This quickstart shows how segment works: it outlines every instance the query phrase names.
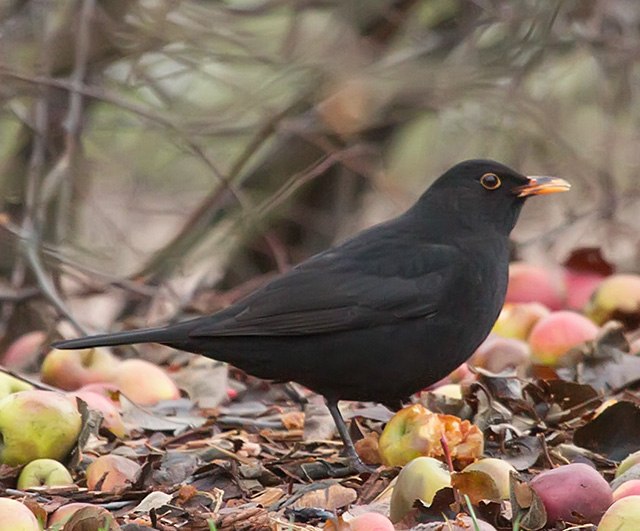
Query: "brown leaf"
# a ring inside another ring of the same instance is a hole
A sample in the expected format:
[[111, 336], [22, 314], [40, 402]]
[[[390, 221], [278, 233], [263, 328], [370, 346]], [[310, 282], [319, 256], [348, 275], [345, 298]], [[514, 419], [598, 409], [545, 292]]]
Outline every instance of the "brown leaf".
[[365, 464], [372, 465], [377, 465], [381, 464], [381, 459], [379, 451], [379, 445], [378, 441], [379, 437], [376, 432], [370, 432], [365, 435], [365, 437], [355, 442], [355, 446], [357, 454]]
[[313, 490], [302, 495], [299, 499], [294, 502], [293, 506], [296, 508], [311, 507], [320, 508], [331, 511], [345, 506], [354, 502], [357, 498], [357, 494], [355, 490], [336, 483], [325, 487]]
[[512, 522], [518, 521], [521, 528], [530, 531], [537, 531], [545, 526], [547, 518], [546, 511], [537, 493], [516, 473], [512, 472], [510, 476], [510, 495], [513, 517]]
[[305, 421], [305, 413], [300, 411], [294, 411], [283, 414], [281, 420], [283, 427], [288, 430], [292, 430], [295, 429], [300, 430], [304, 429]]

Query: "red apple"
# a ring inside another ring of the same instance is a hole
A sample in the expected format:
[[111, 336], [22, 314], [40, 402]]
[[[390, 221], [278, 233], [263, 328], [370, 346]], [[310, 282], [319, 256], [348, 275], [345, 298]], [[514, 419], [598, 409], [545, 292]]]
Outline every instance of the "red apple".
[[125, 487], [134, 481], [141, 467], [135, 462], [130, 459], [114, 454], [108, 454], [98, 458], [88, 466], [86, 473], [87, 479], [87, 487], [91, 490], [95, 490], [99, 483], [104, 478], [99, 489], [101, 491], [109, 491]]
[[566, 308], [575, 310], [582, 311], [586, 306], [599, 286], [607, 276], [599, 273], [575, 271], [568, 268], [565, 272], [565, 283], [567, 287], [567, 295]]
[[8, 498], [0, 498], [0, 531], [41, 531], [41, 528], [34, 514], [23, 504], [15, 500]]
[[36, 364], [38, 356], [47, 336], [43, 331], [32, 331], [21, 336], [14, 340], [2, 356], [2, 364], [5, 368], [22, 371], [32, 365]]
[[614, 502], [624, 497], [635, 495], [640, 496], [640, 479], [632, 479], [623, 483], [617, 488], [613, 492], [613, 500]]
[[491, 334], [478, 348], [470, 361], [471, 365], [483, 368], [493, 373], [498, 374], [509, 369], [521, 369], [520, 373], [531, 364], [531, 347], [525, 342], [518, 339], [506, 337], [501, 337], [495, 334]]
[[577, 522], [574, 512], [582, 516], [586, 522], [596, 524], [600, 519], [612, 502], [612, 494], [609, 485], [595, 469], [583, 463], [573, 463], [543, 472], [531, 480], [530, 485], [539, 496], [546, 509], [548, 523], [559, 521]]
[[636, 531], [640, 529], [640, 496], [635, 495], [622, 498], [613, 503], [607, 510], [601, 520], [596, 531]]
[[527, 303], [521, 303], [505, 304], [491, 332], [504, 337], [526, 340], [533, 327], [540, 319], [549, 315], [550, 311], [547, 307], [540, 303], [536, 302], [531, 302]]
[[563, 355], [569, 350], [585, 341], [594, 339], [598, 332], [598, 328], [592, 321], [580, 314], [569, 311], [557, 311], [542, 319], [535, 325], [529, 337], [529, 343], [532, 349], [533, 359], [537, 364], [554, 366], [558, 364]]
[[25, 464], [39, 458], [47, 458], [61, 460], [65, 458], [75, 444], [81, 428], [81, 418], [74, 402], [65, 396], [55, 392], [39, 390], [32, 390], [11, 394], [0, 401], [0, 461], [6, 464], [13, 465]]
[[65, 390], [75, 390], [90, 383], [112, 381], [115, 370], [120, 362], [108, 349], [100, 347], [76, 350], [64, 350], [52, 349], [46, 356], [41, 368], [42, 380], [46, 383]]
[[598, 324], [602, 324], [611, 319], [624, 320], [627, 315], [638, 321], [640, 312], [640, 275], [634, 274], [615, 274], [603, 280], [585, 309], [585, 314]]
[[552, 310], [558, 310], [564, 307], [566, 293], [561, 271], [522, 262], [512, 262], [509, 268], [509, 282], [506, 297], [506, 303], [517, 303], [538, 302], [543, 304]]
[[95, 392], [83, 390], [82, 389], [67, 394], [70, 396], [80, 398], [92, 409], [100, 411], [103, 417], [103, 422], [102, 426], [110, 431], [118, 437], [123, 438], [126, 434], [126, 430], [122, 418], [118, 409], [110, 399], [103, 395]]
[[174, 400], [180, 397], [179, 389], [165, 371], [156, 365], [147, 361], [139, 359], [130, 359], [122, 362], [116, 369], [113, 381], [120, 391], [136, 403], [147, 405], [153, 405], [162, 400]]
[[18, 477], [17, 488], [23, 490], [32, 487], [50, 486], [59, 485], [69, 485], [73, 484], [73, 480], [68, 470], [59, 461], [44, 458], [32, 461], [25, 466]]
[[355, 517], [349, 522], [350, 530], [353, 531], [394, 531], [394, 527], [390, 520], [385, 516], [379, 513], [365, 513]]

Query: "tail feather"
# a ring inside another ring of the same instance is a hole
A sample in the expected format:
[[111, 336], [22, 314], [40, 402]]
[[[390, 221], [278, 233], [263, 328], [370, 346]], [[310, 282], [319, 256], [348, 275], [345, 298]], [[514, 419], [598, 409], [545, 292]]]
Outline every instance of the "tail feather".
[[104, 346], [116, 346], [129, 344], [146, 343], [167, 343], [175, 340], [184, 332], [180, 330], [176, 330], [177, 327], [162, 327], [158, 328], [151, 328], [127, 331], [109, 334], [102, 334], [67, 340], [56, 342], [51, 345], [58, 349], [76, 349], [97, 347]]

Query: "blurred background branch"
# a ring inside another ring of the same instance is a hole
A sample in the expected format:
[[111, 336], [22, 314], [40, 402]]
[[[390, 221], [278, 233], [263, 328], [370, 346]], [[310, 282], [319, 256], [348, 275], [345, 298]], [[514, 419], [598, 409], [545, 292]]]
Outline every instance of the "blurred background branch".
[[596, 244], [619, 269], [639, 269], [638, 222], [640, 4], [634, 0], [230, 0], [223, 2], [148, 0], [11, 0], [0, 6], [0, 186], [3, 214], [0, 229], [1, 330], [5, 343], [26, 330], [52, 326], [63, 316], [79, 330], [112, 329], [118, 321], [140, 326], [180, 318], [190, 312], [209, 312], [228, 304], [277, 272], [371, 224], [402, 211], [442, 170], [467, 157], [495, 158], [530, 174], [556, 174], [573, 182], [574, 191], [540, 205], [532, 200], [516, 233], [517, 252], [534, 260], [561, 260], [575, 247]]

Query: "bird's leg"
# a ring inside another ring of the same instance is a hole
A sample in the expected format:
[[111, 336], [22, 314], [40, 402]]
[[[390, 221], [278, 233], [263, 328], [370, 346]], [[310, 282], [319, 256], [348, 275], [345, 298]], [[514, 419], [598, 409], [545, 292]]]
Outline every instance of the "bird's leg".
[[366, 465], [359, 457], [357, 453], [353, 442], [348, 432], [346, 425], [338, 407], [338, 401], [334, 400], [326, 399], [326, 404], [330, 412], [344, 445], [349, 463], [350, 468], [356, 472], [371, 472], [375, 469]]

